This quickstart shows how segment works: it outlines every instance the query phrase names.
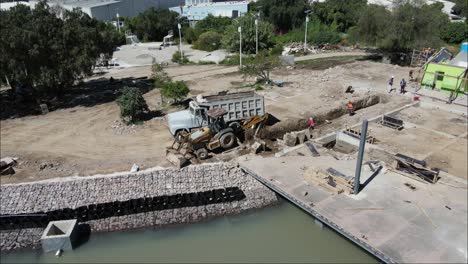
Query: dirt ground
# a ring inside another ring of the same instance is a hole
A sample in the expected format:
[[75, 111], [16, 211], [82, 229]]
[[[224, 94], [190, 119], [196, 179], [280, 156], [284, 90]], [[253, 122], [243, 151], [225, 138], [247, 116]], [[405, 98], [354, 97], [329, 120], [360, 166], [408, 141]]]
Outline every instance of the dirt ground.
[[[15, 169], [17, 174], [0, 177], [2, 183], [11, 183], [74, 175], [88, 175], [128, 170], [135, 163], [144, 168], [170, 165], [165, 159], [165, 147], [172, 143], [172, 139], [163, 116], [156, 116], [140, 125], [128, 127], [119, 124], [119, 108], [113, 100], [89, 106], [82, 105], [56, 110], [44, 115], [1, 120], [1, 156], [18, 157], [19, 161]], [[273, 78], [286, 82], [283, 87], [268, 88], [258, 92], [265, 96], [267, 111], [280, 119], [286, 119], [290, 117], [305, 117], [317, 110], [341, 104], [345, 107], [346, 101], [355, 96], [385, 92], [389, 75], [394, 75], [396, 80], [407, 76], [408, 68], [366, 61], [358, 61], [324, 70], [297, 69], [281, 70], [273, 73]], [[232, 70], [237, 67], [225, 67], [214, 65], [188, 65], [190, 66], [168, 67], [167, 71], [174, 79], [187, 81], [193, 94], [211, 94], [224, 90], [245, 90], [244, 78]], [[365, 117], [389, 111], [408, 102], [408, 97], [391, 94], [381, 104], [360, 111], [352, 118], [342, 117], [316, 130], [315, 134], [324, 133], [349, 122], [354, 124]], [[94, 80], [112, 77], [116, 79], [131, 77], [135, 78], [149, 75], [149, 67], [133, 67], [117, 70], [92, 78]], [[156, 89], [146, 93], [145, 98], [152, 110], [160, 110], [160, 92]], [[354, 94], [345, 94], [344, 89], [351, 84], [356, 90]]]

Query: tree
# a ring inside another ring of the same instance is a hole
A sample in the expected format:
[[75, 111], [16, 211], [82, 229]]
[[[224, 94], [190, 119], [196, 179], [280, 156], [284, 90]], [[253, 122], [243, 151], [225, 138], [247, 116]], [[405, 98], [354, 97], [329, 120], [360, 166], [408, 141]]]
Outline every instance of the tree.
[[384, 6], [370, 4], [363, 12], [363, 14], [357, 24], [356, 29], [356, 33], [359, 37], [360, 41], [366, 44], [373, 46], [379, 45], [381, 44], [381, 40], [385, 39], [390, 19], [391, 21], [391, 12]]
[[[243, 52], [250, 53], [255, 53], [256, 47], [256, 43], [255, 18], [252, 14], [248, 14], [237, 19], [238, 24], [232, 24], [228, 26], [222, 40], [222, 43], [225, 48], [231, 51], [239, 51], [239, 37], [238, 26], [240, 25], [242, 28], [242, 48]], [[261, 19], [258, 24], [258, 42], [259, 50], [263, 49], [267, 49], [274, 46], [273, 37], [273, 28], [272, 24]]]
[[18, 87], [30, 87], [37, 96], [48, 94], [61, 95], [65, 89], [77, 81], [91, 74], [97, 58], [102, 54], [111, 55], [115, 47], [122, 41], [115, 32], [115, 28], [111, 28], [92, 18], [78, 9], [70, 11], [58, 8], [50, 8], [45, 1], [40, 1], [33, 10], [24, 5], [18, 5], [8, 11], [0, 11], [0, 32], [2, 36], [0, 40], [0, 76], [8, 81], [14, 90]]
[[391, 11], [387, 11], [384, 7], [373, 5], [369, 5], [363, 14], [356, 27], [352, 28], [352, 38], [370, 45], [373, 45], [391, 52], [407, 52], [413, 49], [420, 49], [424, 47], [429, 47], [436, 48], [441, 46], [442, 42], [440, 38], [442, 32], [450, 22], [447, 15], [442, 10], [444, 4], [438, 3], [428, 5], [424, 2], [419, 0], [400, 0], [395, 2]]
[[214, 15], [210, 14], [201, 20], [196, 23], [194, 29], [197, 36], [199, 36], [204, 33], [209, 31], [216, 32], [221, 34], [225, 31], [228, 26], [232, 24], [232, 19], [228, 17], [216, 16], [212, 16]]
[[134, 123], [139, 120], [139, 117], [146, 111], [148, 111], [148, 107], [145, 100], [142, 95], [138, 88], [130, 87], [124, 87], [121, 96], [116, 100], [120, 108], [120, 114], [122, 119], [127, 123]]
[[[467, 0], [454, 0], [455, 4], [452, 9], [452, 12], [457, 15], [467, 18], [468, 18], [468, 5], [466, 1]], [[468, 20], [465, 20], [465, 22], [468, 22]]]
[[458, 44], [468, 40], [468, 27], [465, 23], [461, 22], [452, 22], [448, 24], [447, 24], [441, 32], [441, 39], [446, 42], [449, 43], [454, 44]]
[[194, 43], [193, 48], [206, 51], [213, 51], [218, 49], [221, 45], [221, 41], [222, 35], [216, 32], [210, 31], [209, 31], [200, 35], [197, 41]]
[[367, 0], [328, 0], [323, 2], [314, 2], [312, 6], [313, 15], [318, 17], [321, 21], [327, 25], [332, 26], [332, 30], [340, 32], [345, 32], [351, 27], [357, 24], [362, 15], [363, 11], [366, 7]]
[[190, 91], [188, 87], [184, 81], [177, 81], [173, 82], [171, 81], [165, 83], [161, 91], [162, 95], [168, 98], [172, 99], [176, 102], [178, 102], [186, 97]]
[[304, 11], [311, 8], [310, 7], [307, 0], [260, 0], [251, 4], [250, 10], [258, 10], [261, 12], [261, 16], [274, 25], [274, 29], [281, 34], [285, 33], [294, 28], [302, 25], [305, 21], [305, 15]]
[[267, 84], [270, 83], [270, 72], [274, 69], [280, 66], [280, 61], [277, 56], [269, 55], [266, 51], [262, 51], [257, 54], [254, 59], [247, 62], [240, 70], [244, 77], [257, 77], [261, 80], [266, 82]]
[[137, 37], [143, 41], [162, 41], [164, 36], [168, 35], [168, 31], [173, 30], [174, 33], [178, 32], [177, 23], [179, 22], [186, 26], [188, 23], [185, 18], [183, 21], [178, 21], [178, 13], [171, 11], [167, 9], [161, 9], [149, 8], [132, 19], [129, 26], [133, 33], [137, 35]]
[[442, 42], [439, 37], [442, 29], [450, 22], [447, 15], [442, 11], [443, 3], [437, 3], [428, 5], [418, 0], [407, 0], [396, 3], [392, 11], [392, 15], [386, 30], [386, 37], [381, 45], [381, 47], [390, 51], [409, 51], [415, 48], [420, 49], [424, 47], [431, 47], [436, 48], [441, 46]]

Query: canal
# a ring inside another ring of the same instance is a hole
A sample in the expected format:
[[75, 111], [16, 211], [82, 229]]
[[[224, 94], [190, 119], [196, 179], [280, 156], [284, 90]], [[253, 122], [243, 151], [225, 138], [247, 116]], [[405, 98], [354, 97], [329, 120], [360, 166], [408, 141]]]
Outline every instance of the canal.
[[53, 253], [44, 254], [39, 251], [24, 251], [7, 254], [1, 253], [1, 263], [19, 262], [26, 263], [90, 263], [104, 262], [108, 263], [181, 262], [281, 262], [330, 262], [377, 263], [376, 259], [360, 248], [330, 229], [322, 228], [314, 222], [313, 218], [288, 202], [283, 200], [279, 206], [250, 212], [239, 215], [219, 218], [195, 224], [174, 226], [160, 229], [149, 229], [125, 232], [92, 234], [88, 242], [71, 252], [66, 252], [60, 258], [56, 258]]

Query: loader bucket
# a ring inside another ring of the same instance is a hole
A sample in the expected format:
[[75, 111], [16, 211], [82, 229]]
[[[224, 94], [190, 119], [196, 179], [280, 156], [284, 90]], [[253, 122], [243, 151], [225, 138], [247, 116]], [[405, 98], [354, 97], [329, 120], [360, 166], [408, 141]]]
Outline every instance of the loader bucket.
[[186, 157], [173, 149], [167, 149], [166, 154], [166, 159], [172, 164], [178, 168], [181, 168], [187, 165], [188, 165], [189, 161]]

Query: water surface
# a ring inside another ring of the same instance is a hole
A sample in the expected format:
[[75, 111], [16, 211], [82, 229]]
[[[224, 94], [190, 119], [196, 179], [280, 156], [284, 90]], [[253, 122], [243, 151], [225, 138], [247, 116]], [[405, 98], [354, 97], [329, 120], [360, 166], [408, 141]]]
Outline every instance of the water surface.
[[219, 218], [195, 224], [173, 226], [160, 229], [151, 229], [123, 232], [92, 234], [88, 242], [71, 252], [66, 252], [60, 258], [56, 258], [53, 253], [45, 254], [39, 251], [25, 251], [6, 254], [1, 254], [1, 262], [46, 263], [54, 262], [61, 263], [105, 262], [109, 263], [178, 262], [275, 262], [333, 262], [374, 263], [379, 262], [363, 250], [332, 230], [323, 228], [316, 224], [313, 218], [288, 202], [284, 201], [278, 206], [238, 215]]

